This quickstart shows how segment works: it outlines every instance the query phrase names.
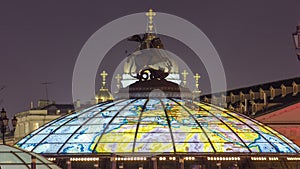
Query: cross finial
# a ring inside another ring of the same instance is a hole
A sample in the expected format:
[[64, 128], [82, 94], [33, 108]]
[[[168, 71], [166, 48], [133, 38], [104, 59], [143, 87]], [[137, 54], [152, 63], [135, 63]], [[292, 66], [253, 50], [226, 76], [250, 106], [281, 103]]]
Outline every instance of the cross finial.
[[102, 88], [104, 88], [106, 84], [106, 76], [108, 76], [108, 74], [107, 73], [104, 69], [102, 73], [99, 74], [102, 76]]
[[194, 77], [196, 84], [196, 88], [198, 91], [199, 84], [199, 80], [201, 76], [197, 73], [196, 73]]
[[186, 86], [187, 82], [187, 76], [189, 73], [185, 70], [181, 73], [183, 77], [183, 86]]
[[147, 32], [149, 33], [152, 33], [153, 27], [153, 17], [157, 15], [155, 14], [157, 13], [153, 12], [154, 11], [150, 8], [148, 12], [146, 12], [146, 16], [148, 17], [148, 27], [147, 30], [148, 28]]
[[119, 75], [121, 74], [117, 74], [115, 77], [115, 78], [117, 81], [117, 88], [120, 89], [120, 80], [123, 78]]

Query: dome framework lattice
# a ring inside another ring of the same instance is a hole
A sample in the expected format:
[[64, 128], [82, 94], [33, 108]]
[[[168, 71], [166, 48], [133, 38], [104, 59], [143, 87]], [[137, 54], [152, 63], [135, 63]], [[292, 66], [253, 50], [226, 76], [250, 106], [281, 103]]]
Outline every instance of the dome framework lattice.
[[35, 164], [34, 166], [39, 169], [61, 169], [53, 163], [49, 161], [43, 157], [34, 153], [25, 151], [21, 149], [13, 147], [6, 145], [0, 145], [0, 168], [3, 169], [16, 169], [14, 168], [21, 169], [26, 169], [31, 168], [32, 164], [32, 158], [36, 159], [35, 160]]
[[137, 99], [119, 100], [112, 102], [105, 102], [73, 114], [65, 116], [51, 122], [35, 131], [17, 143], [18, 147], [34, 152], [44, 154], [101, 154], [114, 153], [118, 154], [139, 153], [148, 153], [152, 154], [167, 153], [171, 154], [180, 153], [223, 153], [227, 152], [238, 153], [286, 153], [295, 154], [300, 152], [299, 147], [283, 136], [274, 130], [255, 120], [249, 118], [209, 104], [178, 99], [154, 98], [148, 99]]

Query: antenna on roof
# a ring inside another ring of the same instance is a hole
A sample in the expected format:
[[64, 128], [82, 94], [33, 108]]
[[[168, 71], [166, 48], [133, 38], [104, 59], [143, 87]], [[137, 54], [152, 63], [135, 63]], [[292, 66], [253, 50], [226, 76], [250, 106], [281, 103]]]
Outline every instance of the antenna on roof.
[[[5, 89], [7, 87], [4, 85], [3, 84], [0, 88], [0, 92]], [[3, 101], [3, 100], [2, 98], [0, 101], [0, 105]], [[2, 93], [0, 93], [0, 94], [1, 94]]]
[[40, 83], [45, 86], [46, 97], [47, 101], [49, 101], [48, 94], [48, 85], [53, 83], [51, 82], [42, 82], [44, 83]]

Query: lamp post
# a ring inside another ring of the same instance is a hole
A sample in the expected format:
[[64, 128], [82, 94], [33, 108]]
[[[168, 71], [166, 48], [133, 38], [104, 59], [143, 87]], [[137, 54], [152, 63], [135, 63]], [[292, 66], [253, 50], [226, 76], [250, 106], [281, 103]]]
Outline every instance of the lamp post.
[[296, 53], [299, 61], [300, 61], [300, 24], [295, 28], [297, 29], [295, 33], [291, 34], [293, 35], [294, 44], [296, 49]]
[[[3, 144], [5, 144], [5, 135], [8, 130], [6, 129], [8, 129], [8, 125], [9, 119], [7, 118], [6, 111], [4, 109], [3, 107], [0, 113], [0, 125], [2, 136]], [[12, 134], [13, 135], [17, 124], [17, 120], [15, 116], [14, 117], [11, 121], [12, 121], [12, 125], [13, 129], [10, 134]]]
[[14, 116], [12, 120], [11, 118], [13, 128], [12, 133], [13, 135], [14, 133], [16, 128], [17, 122], [16, 116]]
[[6, 115], [6, 110], [5, 112], [4, 108], [2, 108], [0, 122], [2, 136], [3, 144], [5, 144], [5, 134], [7, 130], [6, 131], [8, 124], [8, 119]]

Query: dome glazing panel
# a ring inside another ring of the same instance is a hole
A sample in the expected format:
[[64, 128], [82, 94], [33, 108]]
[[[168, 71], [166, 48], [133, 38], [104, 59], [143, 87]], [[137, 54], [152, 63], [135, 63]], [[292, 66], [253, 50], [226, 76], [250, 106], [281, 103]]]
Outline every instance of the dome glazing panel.
[[83, 110], [60, 118], [49, 123], [28, 135], [17, 143], [18, 147], [38, 153], [47, 154], [88, 154], [93, 153], [97, 154], [106, 153], [210, 153], [222, 153], [226, 152], [247, 153], [257, 152], [262, 153], [298, 153], [300, 150], [298, 146], [274, 130], [257, 121], [243, 115], [234, 113], [227, 110], [210, 104], [199, 102], [194, 102], [189, 100], [158, 98], [152, 98], [150, 99], [136, 99], [120, 100], [102, 103]]
[[26, 169], [31, 168], [31, 158], [33, 155], [36, 159], [36, 165], [37, 169], [59, 169], [59, 167], [47, 160], [43, 157], [39, 155], [19, 149], [20, 148], [11, 147], [7, 145], [0, 145], [0, 168], [3, 169], [17, 169], [15, 168], [22, 169]]

